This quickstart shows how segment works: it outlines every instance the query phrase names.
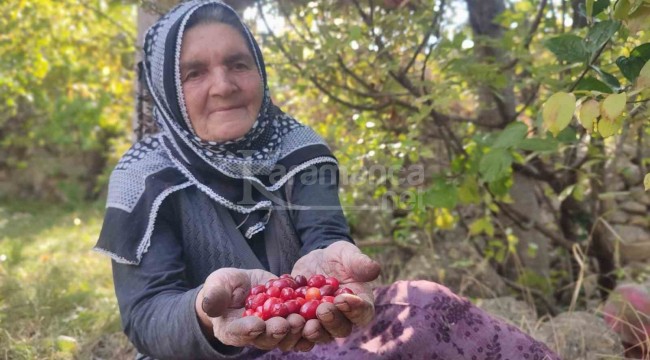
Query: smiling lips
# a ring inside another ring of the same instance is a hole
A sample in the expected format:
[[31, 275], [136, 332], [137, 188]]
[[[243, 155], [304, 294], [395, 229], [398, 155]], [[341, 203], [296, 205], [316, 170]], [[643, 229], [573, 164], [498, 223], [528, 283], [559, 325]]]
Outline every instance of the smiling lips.
[[242, 106], [234, 105], [236, 106], [232, 106], [220, 107], [215, 109], [210, 112], [210, 113], [223, 112], [236, 109], [242, 108]]

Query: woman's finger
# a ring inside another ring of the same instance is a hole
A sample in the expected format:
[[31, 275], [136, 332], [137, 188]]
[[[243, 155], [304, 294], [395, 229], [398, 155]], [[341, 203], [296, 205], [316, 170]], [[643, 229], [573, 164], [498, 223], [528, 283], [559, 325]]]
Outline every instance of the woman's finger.
[[368, 299], [364, 299], [364, 294], [360, 294], [359, 296], [350, 294], [339, 294], [334, 300], [334, 304], [341, 313], [354, 324], [360, 326], [368, 324], [374, 318], [374, 303]]
[[237, 269], [227, 268], [223, 268], [213, 272], [206, 280], [199, 294], [202, 297], [201, 302], [201, 308], [209, 317], [216, 317], [220, 316], [229, 308], [238, 308], [242, 306], [247, 293], [250, 289], [250, 278], [244, 271]]
[[334, 304], [325, 302], [319, 305], [316, 313], [318, 318], [321, 322], [322, 327], [334, 338], [339, 338], [346, 337], [352, 332], [352, 323]]
[[288, 351], [293, 349], [302, 337], [302, 333], [305, 323], [305, 319], [301, 316], [297, 314], [290, 314], [287, 318], [288, 323], [289, 321], [290, 329], [289, 333], [277, 346], [283, 351]]
[[252, 345], [263, 350], [270, 350], [276, 348], [281, 341], [290, 333], [290, 324], [286, 319], [279, 317], [274, 317], [266, 320], [266, 330], [253, 340]]
[[327, 332], [325, 328], [321, 325], [320, 320], [316, 319], [311, 319], [307, 321], [303, 330], [303, 337], [309, 341], [315, 343], [325, 343], [329, 342], [333, 340], [332, 336]]
[[308, 340], [304, 338], [301, 338], [296, 344], [294, 347], [294, 351], [305, 352], [311, 351], [311, 350], [315, 345], [315, 343]]
[[217, 319], [213, 328], [215, 337], [223, 343], [227, 345], [241, 347], [249, 345], [262, 334], [266, 331], [266, 323], [261, 319], [255, 316], [249, 316], [242, 318], [232, 319], [234, 318], [224, 316], [224, 317]]

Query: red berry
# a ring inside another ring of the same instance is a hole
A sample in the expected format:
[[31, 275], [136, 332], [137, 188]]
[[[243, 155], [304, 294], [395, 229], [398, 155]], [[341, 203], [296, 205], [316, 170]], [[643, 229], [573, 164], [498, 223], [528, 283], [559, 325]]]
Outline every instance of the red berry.
[[289, 274], [282, 274], [280, 277], [280, 279], [293, 279], [291, 275]]
[[319, 289], [315, 287], [310, 287], [312, 288], [307, 289], [305, 297], [306, 300], [320, 300], [322, 296], [321, 295], [320, 289]]
[[327, 277], [325, 280], [326, 284], [331, 286], [336, 290], [338, 289], [340, 284], [339, 280], [334, 277]]
[[294, 299], [296, 296], [295, 292], [292, 288], [288, 287], [287, 288], [283, 288], [281, 291], [280, 298], [286, 301], [289, 300]]
[[287, 317], [290, 313], [285, 303], [277, 303], [275, 304], [274, 304], [271, 310], [271, 317]]
[[256, 295], [260, 293], [262, 293], [266, 291], [266, 287], [263, 285], [257, 285], [250, 290], [250, 294], [252, 295]]
[[342, 287], [344, 288], [340, 288], [335, 292], [334, 296], [337, 296], [341, 294], [353, 294], [354, 296], [354, 292], [348, 288], [346, 287]]
[[242, 317], [250, 316], [254, 314], [256, 312], [252, 309], [246, 309], [243, 314]]
[[295, 294], [296, 292], [297, 296], [299, 296], [304, 298], [306, 296], [306, 292], [308, 288], [307, 286], [303, 286], [298, 288], [295, 290]]
[[305, 276], [301, 275], [296, 275], [294, 279], [298, 286], [298, 287], [307, 286], [307, 280]]
[[300, 306], [304, 305], [306, 302], [305, 298], [303, 297], [297, 297], [295, 300], [299, 305]]
[[262, 313], [257, 311], [253, 313], [253, 316], [256, 316], [262, 319], [263, 319]]
[[319, 288], [325, 285], [325, 276], [321, 275], [314, 275], [308, 280], [307, 284], [308, 286], [313, 287]]
[[302, 304], [297, 301], [299, 300], [294, 300], [289, 300], [285, 302], [285, 304], [288, 310], [289, 314], [294, 313], [298, 313]]
[[275, 279], [269, 279], [265, 284], [265, 288], [268, 289], [272, 286], [273, 286], [273, 282], [278, 279], [273, 278]]
[[280, 288], [273, 286], [272, 286], [266, 290], [266, 294], [270, 296], [268, 297], [279, 297], [281, 292]]
[[282, 300], [279, 298], [272, 297], [268, 299], [264, 302], [264, 303], [262, 311], [263, 315], [269, 315], [269, 318], [272, 311], [272, 309], [275, 304], [282, 303]]
[[259, 293], [261, 294], [254, 295], [250, 301], [250, 302], [246, 301], [247, 308], [251, 309], [255, 309], [259, 306], [263, 305], [266, 300], [268, 299], [268, 295], [265, 293]]
[[323, 296], [321, 301], [324, 302], [333, 303], [334, 301], [334, 296]]
[[323, 285], [320, 289], [320, 292], [322, 296], [329, 296], [334, 295], [334, 294], [336, 290], [333, 286], [329, 285], [325, 284], [327, 285]]
[[314, 319], [316, 318], [316, 310], [318, 306], [321, 303], [317, 300], [309, 300], [311, 301], [307, 301], [304, 305], [302, 305], [299, 311], [300, 315], [307, 320]]
[[281, 289], [288, 287], [291, 287], [291, 282], [294, 280], [284, 279], [281, 279], [274, 281], [273, 284], [274, 287], [279, 287], [277, 288]]

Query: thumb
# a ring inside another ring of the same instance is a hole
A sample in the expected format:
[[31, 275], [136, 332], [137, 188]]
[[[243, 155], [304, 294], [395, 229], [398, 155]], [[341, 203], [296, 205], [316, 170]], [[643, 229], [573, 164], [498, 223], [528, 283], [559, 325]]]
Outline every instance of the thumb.
[[222, 315], [230, 308], [238, 308], [243, 306], [246, 295], [250, 288], [250, 279], [242, 270], [223, 268], [212, 273], [205, 281], [202, 291], [203, 298], [201, 302], [201, 308], [209, 317], [217, 317]]
[[380, 264], [358, 250], [355, 252], [348, 253], [347, 259], [347, 268], [351, 270], [354, 280], [360, 282], [369, 282], [375, 280], [379, 275], [381, 271], [381, 267]]

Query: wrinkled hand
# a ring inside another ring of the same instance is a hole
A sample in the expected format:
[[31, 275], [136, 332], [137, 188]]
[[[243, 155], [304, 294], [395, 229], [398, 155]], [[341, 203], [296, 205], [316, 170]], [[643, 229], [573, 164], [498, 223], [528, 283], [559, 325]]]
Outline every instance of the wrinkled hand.
[[197, 297], [195, 305], [197, 313], [204, 329], [211, 328], [215, 337], [224, 344], [239, 347], [252, 346], [265, 350], [279, 348], [283, 351], [295, 348], [296, 350], [307, 351], [313, 347], [313, 343], [301, 339], [305, 321], [303, 317], [297, 314], [292, 314], [286, 318], [274, 317], [265, 321], [256, 316], [242, 317], [244, 302], [252, 286], [263, 284], [268, 280], [277, 277], [271, 273], [261, 270], [245, 270], [233, 268], [221, 268], [209, 275]]
[[370, 282], [374, 280], [379, 276], [381, 269], [379, 264], [365, 255], [353, 244], [346, 241], [339, 241], [323, 249], [314, 250], [297, 261], [292, 271], [292, 275], [305, 275], [308, 279], [311, 275], [320, 274], [336, 277], [340, 282], [341, 287], [345, 286], [353, 290], [356, 295], [342, 294], [336, 297], [333, 304], [324, 302], [317, 308], [317, 316], [320, 321], [314, 319], [308, 320], [304, 326], [303, 333], [304, 338], [315, 343], [322, 343], [330, 341], [334, 338], [347, 336], [351, 333], [353, 325], [363, 326], [371, 321], [374, 316], [374, 298]]

